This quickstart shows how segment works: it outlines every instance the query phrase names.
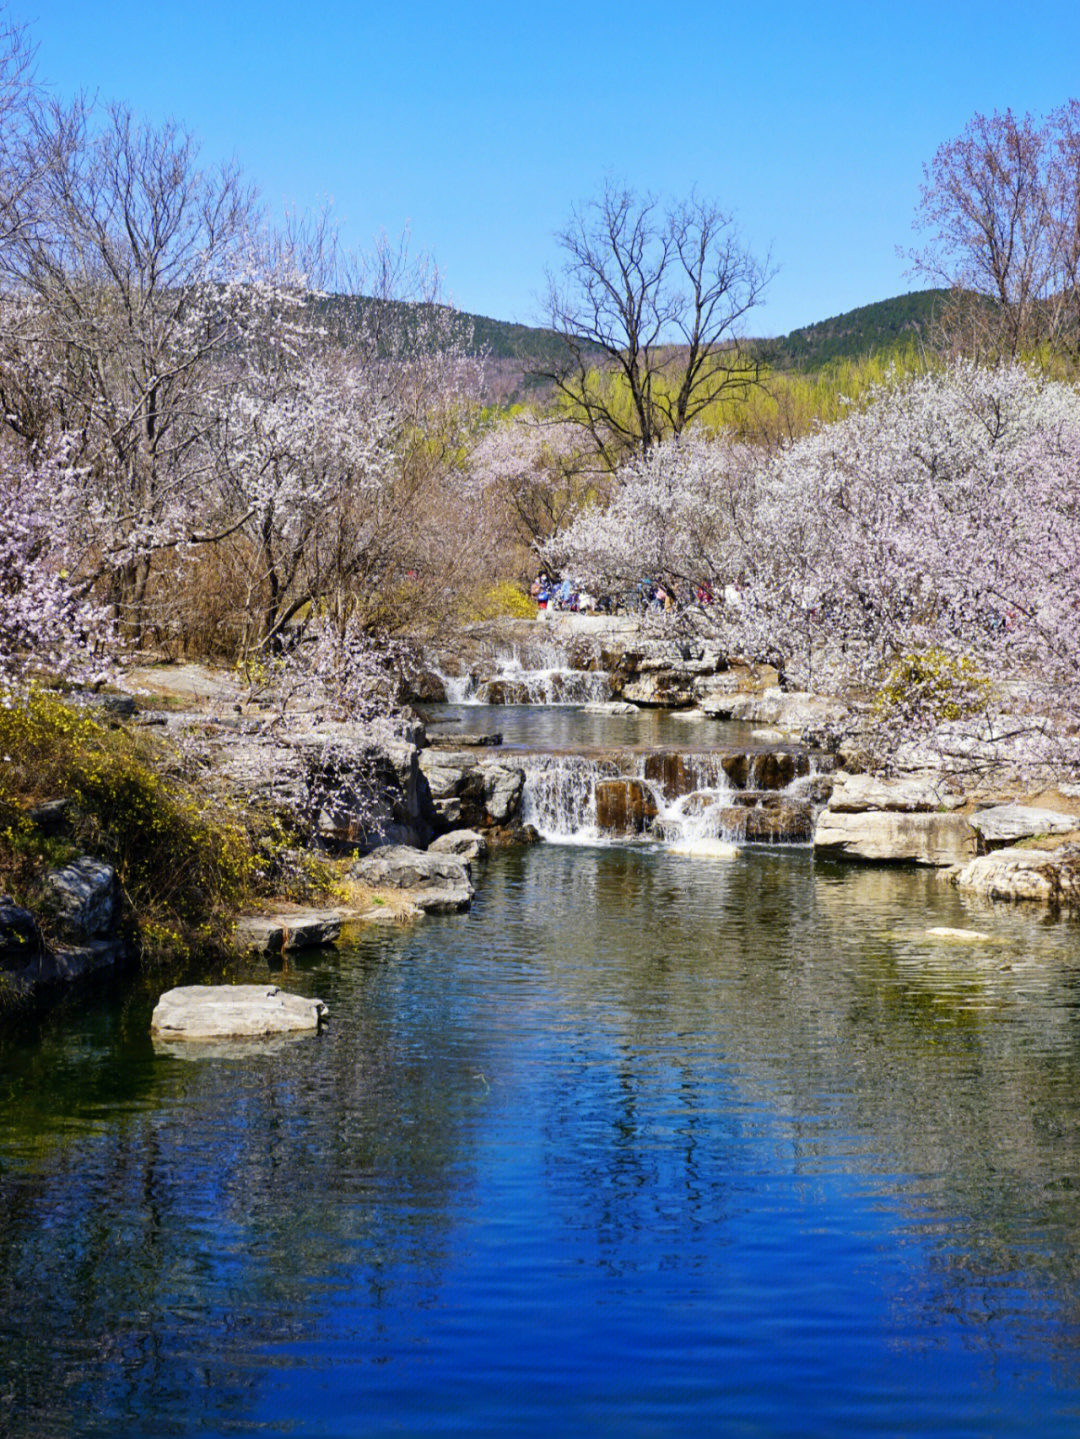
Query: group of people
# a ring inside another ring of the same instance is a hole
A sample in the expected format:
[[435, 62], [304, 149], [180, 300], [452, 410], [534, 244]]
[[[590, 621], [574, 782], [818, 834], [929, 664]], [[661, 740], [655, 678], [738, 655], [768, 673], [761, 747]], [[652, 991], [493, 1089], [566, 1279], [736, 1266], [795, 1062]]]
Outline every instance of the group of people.
[[553, 582], [545, 572], [541, 571], [534, 580], [530, 588], [530, 595], [536, 602], [539, 609], [555, 609], [573, 612], [594, 612], [597, 607], [596, 599], [586, 591], [575, 589], [569, 579], [564, 579], [560, 582]]
[[606, 597], [599, 600], [584, 590], [575, 588], [569, 579], [554, 581], [542, 570], [530, 585], [530, 595], [540, 609], [551, 609], [575, 612], [613, 612], [617, 610], [640, 610], [646, 608], [658, 611], [666, 611], [695, 602], [700, 605], [714, 604], [713, 590], [708, 581], [695, 585], [692, 591], [685, 585], [670, 585], [663, 582], [648, 580], [641, 581], [632, 593], [615, 602]]

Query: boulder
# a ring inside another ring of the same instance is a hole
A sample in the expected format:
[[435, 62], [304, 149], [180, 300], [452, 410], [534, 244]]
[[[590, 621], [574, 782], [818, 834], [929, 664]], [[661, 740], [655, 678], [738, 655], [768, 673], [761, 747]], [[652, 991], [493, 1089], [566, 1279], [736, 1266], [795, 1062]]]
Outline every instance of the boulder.
[[952, 878], [958, 889], [987, 897], [1012, 900], [1028, 899], [1072, 909], [1080, 908], [1080, 845], [1054, 850], [1025, 847], [1005, 848], [973, 859], [958, 870]]
[[935, 812], [956, 807], [961, 801], [949, 793], [941, 782], [920, 778], [885, 779], [863, 774], [850, 774], [841, 772], [836, 774], [829, 804], [830, 811], [856, 813], [870, 811], [908, 812]]
[[506, 827], [517, 820], [524, 786], [524, 770], [497, 759], [483, 760], [475, 750], [428, 750], [420, 752], [419, 764], [443, 827], [453, 825], [485, 830], [493, 826]]
[[606, 833], [625, 836], [644, 833], [658, 812], [649, 788], [640, 780], [629, 778], [597, 780], [595, 787], [595, 803], [598, 829]]
[[106, 936], [113, 930], [119, 918], [119, 905], [116, 873], [111, 865], [88, 856], [83, 856], [64, 868], [50, 872], [46, 877], [45, 884], [54, 915], [57, 932], [66, 940], [76, 944]]
[[273, 985], [190, 986], [172, 989], [161, 996], [153, 1012], [151, 1023], [152, 1033], [163, 1038], [196, 1041], [318, 1031], [327, 1018], [327, 1007], [322, 1001], [288, 993]]
[[500, 765], [483, 765], [483, 794], [489, 822], [503, 826], [518, 812], [524, 787], [524, 771], [519, 768]]
[[485, 858], [488, 851], [488, 844], [483, 835], [472, 829], [458, 829], [441, 836], [428, 847], [428, 853], [438, 853], [456, 856], [468, 863], [474, 860]]
[[970, 822], [979, 835], [984, 847], [988, 850], [1013, 844], [1018, 840], [1038, 836], [1064, 834], [1080, 829], [1080, 817], [1038, 807], [1015, 804], [1004, 804], [981, 810], [971, 816]]
[[754, 843], [808, 843], [813, 836], [813, 823], [811, 807], [807, 801], [791, 800], [776, 796], [780, 803], [731, 806], [721, 811], [722, 831], [733, 839]]
[[342, 919], [336, 910], [307, 910], [269, 916], [249, 916], [238, 919], [234, 927], [233, 938], [238, 948], [270, 955], [331, 944], [339, 937]]
[[15, 904], [11, 897], [0, 897], [0, 970], [10, 974], [21, 971], [41, 956], [43, 948], [41, 933], [36, 920], [30, 912]]
[[947, 867], [963, 863], [974, 855], [975, 834], [965, 817], [954, 814], [869, 810], [857, 812], [833, 810], [830, 806], [819, 816], [813, 839], [815, 853], [823, 857], [853, 858], [870, 861], [910, 862], [937, 867]]
[[422, 851], [403, 846], [386, 846], [357, 861], [350, 871], [352, 877], [368, 885], [408, 891], [413, 903], [422, 910], [433, 912], [452, 912], [468, 909], [474, 893], [467, 863], [456, 856], [438, 852]]
[[692, 677], [682, 672], [663, 668], [654, 672], [640, 674], [623, 685], [621, 693], [624, 702], [631, 702], [637, 706], [653, 708], [681, 708], [693, 706], [696, 699]]

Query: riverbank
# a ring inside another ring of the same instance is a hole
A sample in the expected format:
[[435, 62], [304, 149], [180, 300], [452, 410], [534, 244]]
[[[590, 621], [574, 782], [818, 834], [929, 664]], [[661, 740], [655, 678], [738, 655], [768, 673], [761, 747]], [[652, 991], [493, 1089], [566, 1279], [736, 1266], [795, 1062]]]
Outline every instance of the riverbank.
[[[482, 843], [515, 844], [545, 837], [582, 843], [657, 843], [717, 855], [725, 844], [806, 844], [822, 859], [928, 866], [970, 892], [1069, 909], [1080, 905], [1080, 787], [1071, 776], [1034, 785], [1016, 768], [941, 769], [917, 753], [898, 774], [866, 775], [860, 737], [871, 720], [832, 697], [789, 691], [777, 671], [723, 655], [696, 639], [654, 633], [620, 617], [553, 615], [540, 620], [472, 627], [451, 655], [435, 655], [408, 695], [433, 721], [426, 727], [407, 713], [377, 736], [301, 703], [278, 707], [272, 693], [253, 694], [234, 674], [190, 664], [144, 666], [127, 674], [131, 694], [72, 709], [40, 696], [12, 764], [7, 805], [6, 885], [13, 910], [0, 917], [0, 981], [7, 1002], [37, 997], [102, 968], [182, 954], [277, 956], [335, 939], [344, 927], [467, 907], [472, 895], [471, 857], [439, 853], [432, 877], [420, 878], [414, 857], [439, 850], [439, 836], [475, 829]], [[57, 890], [77, 889], [74, 908], [94, 909], [71, 866], [104, 866], [95, 880], [111, 918], [90, 923], [56, 903]], [[531, 714], [559, 715], [559, 742], [528, 740], [518, 720]], [[472, 700], [449, 721], [439, 707], [455, 688]], [[398, 859], [373, 868], [356, 860], [367, 851]], [[584, 715], [596, 717], [590, 740], [580, 739]]]

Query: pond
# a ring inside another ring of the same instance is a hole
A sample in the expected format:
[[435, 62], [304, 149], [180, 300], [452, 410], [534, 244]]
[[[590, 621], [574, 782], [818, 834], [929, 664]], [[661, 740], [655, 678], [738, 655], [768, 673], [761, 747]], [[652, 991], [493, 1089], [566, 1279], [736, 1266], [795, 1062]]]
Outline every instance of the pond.
[[[280, 982], [328, 1001], [333, 1021], [324, 1035], [285, 1047], [190, 1060], [155, 1052], [147, 1031], [153, 991], [140, 986], [63, 1007], [0, 1056], [0, 1428], [28, 1439], [49, 1435], [756, 1435], [1076, 1435], [1080, 1412], [1080, 932], [1032, 907], [975, 908], [930, 873], [815, 864], [808, 850], [742, 849], [734, 859], [702, 860], [647, 847], [545, 845], [492, 856], [470, 914], [371, 929], [360, 942], [295, 962]], [[982, 931], [968, 943], [929, 933], [939, 927]]]
[[502, 750], [587, 753], [617, 749], [646, 749], [650, 751], [670, 749], [777, 748], [775, 744], [763, 745], [754, 740], [755, 726], [745, 723], [685, 717], [678, 711], [643, 709], [628, 713], [587, 709], [571, 705], [508, 705], [428, 704], [419, 706], [431, 736], [450, 743], [460, 733], [502, 736]]

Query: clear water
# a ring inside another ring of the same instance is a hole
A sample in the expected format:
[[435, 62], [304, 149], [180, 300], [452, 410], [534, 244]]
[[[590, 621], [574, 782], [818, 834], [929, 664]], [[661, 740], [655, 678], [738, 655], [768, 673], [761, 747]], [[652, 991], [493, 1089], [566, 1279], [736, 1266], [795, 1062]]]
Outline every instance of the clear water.
[[[153, 993], [141, 988], [66, 1007], [0, 1057], [0, 1429], [15, 1435], [395, 1435], [1076, 1436], [1080, 1418], [1080, 930], [1035, 908], [972, 908], [930, 874], [816, 865], [806, 851], [751, 851], [712, 863], [639, 848], [585, 850], [551, 845], [493, 857], [470, 914], [384, 930], [294, 966], [281, 982], [330, 1003], [329, 1032], [283, 1049], [192, 1061], [155, 1052], [147, 1031]], [[929, 936], [930, 926], [977, 927], [992, 940], [964, 946]]]
[[433, 704], [418, 706], [428, 722], [429, 734], [452, 740], [457, 733], [502, 734], [504, 749], [582, 753], [627, 748], [702, 750], [713, 748], [778, 748], [753, 741], [754, 726], [736, 722], [681, 718], [678, 712], [644, 709], [628, 714], [591, 712], [576, 705], [521, 705], [509, 706]]

